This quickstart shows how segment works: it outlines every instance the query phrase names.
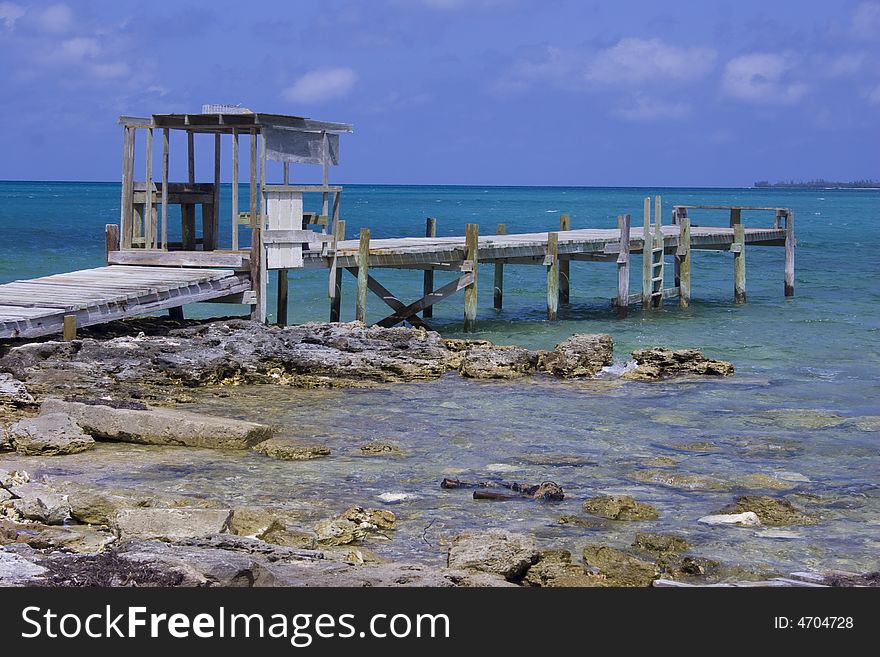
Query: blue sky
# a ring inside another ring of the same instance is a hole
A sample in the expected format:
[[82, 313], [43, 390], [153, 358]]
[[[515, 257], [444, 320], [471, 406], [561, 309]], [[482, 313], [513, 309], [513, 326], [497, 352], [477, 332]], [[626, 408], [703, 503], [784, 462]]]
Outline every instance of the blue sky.
[[722, 2], [581, 2], [570, 0], [350, 0], [267, 2], [144, 2], [87, 0], [63, 3], [0, 0], [0, 179], [118, 180], [121, 146], [117, 115], [199, 110], [203, 103], [240, 103], [253, 109], [355, 123], [355, 134], [342, 137], [342, 165], [332, 173], [334, 180], [353, 183], [742, 186], [759, 179], [880, 178], [880, 1], [820, 2], [774, 0]]

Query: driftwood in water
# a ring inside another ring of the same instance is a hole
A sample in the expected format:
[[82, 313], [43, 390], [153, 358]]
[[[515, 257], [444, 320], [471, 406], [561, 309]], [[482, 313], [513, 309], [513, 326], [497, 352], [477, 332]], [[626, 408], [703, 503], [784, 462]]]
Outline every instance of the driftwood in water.
[[474, 499], [491, 499], [495, 500], [516, 499], [523, 497], [539, 500], [554, 501], [560, 501], [564, 499], [564, 491], [559, 485], [551, 481], [546, 481], [536, 485], [527, 486], [516, 482], [493, 481], [475, 482], [466, 482], [456, 479], [444, 478], [441, 482], [441, 489], [453, 489], [460, 488], [475, 489], [495, 488], [502, 487], [517, 492], [520, 496], [512, 496], [501, 493], [491, 493], [484, 491], [474, 491]]

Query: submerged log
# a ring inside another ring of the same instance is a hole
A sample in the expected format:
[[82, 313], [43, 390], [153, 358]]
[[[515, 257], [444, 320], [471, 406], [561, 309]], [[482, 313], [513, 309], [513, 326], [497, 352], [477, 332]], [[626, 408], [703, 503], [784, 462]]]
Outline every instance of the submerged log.
[[564, 491], [559, 485], [551, 481], [546, 481], [539, 484], [530, 486], [512, 482], [497, 481], [467, 482], [456, 479], [444, 478], [441, 482], [441, 488], [450, 489], [465, 488], [469, 489], [504, 488], [517, 492], [520, 496], [511, 496], [500, 493], [474, 492], [474, 499], [516, 499], [523, 497], [537, 500], [560, 501], [564, 499]]

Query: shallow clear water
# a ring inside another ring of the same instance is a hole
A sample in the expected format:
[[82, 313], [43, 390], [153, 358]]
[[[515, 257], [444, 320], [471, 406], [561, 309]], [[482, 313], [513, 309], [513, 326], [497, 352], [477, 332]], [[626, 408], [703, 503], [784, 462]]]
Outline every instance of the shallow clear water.
[[[250, 454], [102, 445], [96, 453], [37, 462], [4, 455], [0, 462], [69, 471], [72, 478], [193, 495], [215, 495], [231, 503], [295, 506], [317, 520], [354, 504], [381, 505], [381, 493], [409, 493], [412, 497], [393, 507], [402, 525], [391, 540], [372, 547], [390, 556], [442, 561], [441, 538], [468, 527], [500, 526], [535, 532], [544, 543], [578, 549], [588, 540], [627, 545], [636, 530], [671, 529], [691, 537], [698, 553], [728, 562], [762, 563], [782, 571], [803, 567], [877, 569], [880, 540], [880, 447], [877, 440], [880, 416], [878, 251], [880, 191], [389, 187], [354, 187], [346, 188], [343, 209], [350, 234], [367, 224], [377, 236], [420, 235], [425, 215], [438, 216], [438, 234], [462, 233], [465, 222], [479, 222], [484, 235], [505, 221], [509, 232], [555, 228], [560, 211], [571, 213], [574, 227], [611, 226], [618, 212], [639, 213], [643, 195], [661, 192], [665, 203], [709, 203], [794, 207], [798, 240], [796, 298], [782, 298], [782, 249], [748, 249], [748, 305], [733, 307], [731, 255], [696, 253], [693, 268], [693, 306], [684, 312], [671, 304], [662, 311], [617, 320], [607, 306], [617, 284], [613, 264], [572, 264], [572, 303], [554, 324], [543, 321], [545, 297], [543, 267], [507, 267], [504, 312], [491, 310], [491, 285], [481, 287], [477, 337], [545, 349], [575, 332], [610, 332], [614, 337], [616, 358], [622, 363], [631, 349], [650, 345], [689, 346], [734, 362], [738, 374], [729, 380], [692, 383], [563, 382], [539, 378], [510, 383], [468, 381], [452, 375], [438, 382], [357, 390], [314, 391], [267, 387], [234, 390], [231, 398], [200, 390], [194, 407], [274, 423], [287, 435], [316, 437], [334, 450], [330, 459], [289, 464]], [[103, 223], [114, 221], [118, 212], [118, 185], [0, 182], [0, 281], [101, 264]], [[783, 495], [823, 519], [815, 526], [790, 528], [793, 537], [774, 538], [758, 529], [703, 527], [695, 521], [747, 492]], [[441, 491], [439, 481], [447, 474], [470, 480], [497, 477], [529, 483], [550, 479], [564, 487], [568, 499], [558, 504], [475, 502], [468, 491]], [[577, 513], [585, 496], [625, 492], [657, 506], [663, 517], [654, 523], [611, 523], [598, 530], [558, 524], [559, 515]], [[325, 273], [292, 274], [292, 321], [324, 320], [327, 312]], [[683, 490], [641, 481], [634, 472], [659, 469], [646, 460], [659, 455], [681, 460], [670, 472], [710, 476], [721, 490]], [[379, 279], [400, 296], [416, 298], [421, 286], [421, 273], [379, 272]], [[461, 299], [436, 306], [435, 325], [447, 336], [460, 331]], [[399, 458], [363, 458], [353, 452], [370, 439], [398, 443], [407, 454]], [[794, 487], [789, 491], [747, 489], [750, 474], [777, 475]], [[676, 450], [673, 444], [713, 442], [715, 451]], [[346, 290], [344, 318], [351, 318], [352, 277]], [[722, 224], [726, 218], [710, 214], [695, 221]], [[379, 319], [380, 301], [371, 299], [372, 319]], [[767, 220], [746, 214], [747, 226]]]

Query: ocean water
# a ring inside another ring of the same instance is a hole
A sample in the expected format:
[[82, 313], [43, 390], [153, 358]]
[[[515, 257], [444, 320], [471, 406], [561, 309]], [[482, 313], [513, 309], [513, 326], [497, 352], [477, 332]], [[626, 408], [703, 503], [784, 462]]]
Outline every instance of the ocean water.
[[[611, 227], [619, 213], [631, 213], [638, 226], [644, 195], [662, 194], [667, 221], [672, 204], [768, 205], [794, 208], [797, 240], [796, 297], [783, 298], [781, 248], [747, 249], [747, 305], [732, 305], [732, 255], [696, 252], [692, 264], [692, 307], [681, 311], [673, 299], [662, 310], [618, 319], [608, 304], [617, 287], [614, 263], [572, 263], [571, 304], [560, 308], [559, 322], [546, 322], [544, 267], [507, 266], [504, 311], [492, 310], [492, 267], [481, 268], [477, 338], [546, 349], [575, 332], [609, 332], [614, 338], [617, 364], [625, 363], [631, 350], [648, 346], [694, 347], [734, 363], [738, 374], [726, 380], [652, 384], [622, 383], [615, 379], [562, 382], [539, 377], [520, 382], [478, 382], [450, 376], [437, 382], [356, 390], [309, 391], [274, 388], [197, 391], [193, 406], [217, 413], [271, 421], [281, 433], [326, 442], [334, 452], [328, 460], [288, 464], [249, 454], [102, 445], [95, 456], [61, 457], [44, 462], [5, 455], [0, 462], [89, 482], [217, 498], [227, 503], [291, 507], [316, 520], [354, 504], [381, 505], [383, 492], [409, 495], [393, 507], [401, 525], [391, 539], [370, 546], [386, 556], [442, 563], [444, 538], [466, 528], [496, 526], [534, 533], [542, 543], [578, 551], [586, 541], [627, 546], [636, 531], [668, 529], [690, 537], [695, 553], [733, 563], [756, 564], [782, 572], [803, 568], [877, 569], [880, 550], [880, 249], [880, 190], [841, 190], [429, 187], [347, 186], [341, 210], [351, 236], [367, 225], [375, 237], [423, 235], [425, 216], [437, 217], [439, 235], [462, 234], [466, 223], [478, 223], [483, 235], [503, 221], [509, 232], [556, 229], [560, 212], [571, 214], [573, 227]], [[0, 182], [0, 282], [102, 264], [104, 224], [118, 221], [119, 187], [113, 184]], [[818, 524], [778, 532], [736, 527], [708, 528], [695, 521], [747, 493], [783, 496], [820, 518]], [[505, 478], [530, 483], [553, 479], [567, 491], [560, 504], [475, 502], [466, 491], [440, 491], [439, 482], [445, 475], [474, 480]], [[609, 523], [595, 530], [557, 523], [562, 514], [578, 514], [583, 498], [602, 493], [626, 493], [658, 506], [662, 519], [652, 523]], [[291, 272], [291, 323], [327, 319], [326, 272]], [[461, 335], [462, 298], [454, 297], [436, 306], [433, 326], [449, 337]], [[420, 297], [421, 272], [377, 272], [377, 278], [404, 300]], [[392, 459], [358, 457], [357, 447], [372, 439], [398, 443], [406, 455]], [[353, 319], [354, 277], [346, 278], [342, 319]], [[726, 215], [708, 212], [691, 215], [694, 223], [725, 225]], [[746, 225], [768, 225], [770, 215], [743, 213]], [[245, 312], [242, 306], [206, 307], [186, 312]], [[381, 301], [371, 297], [369, 320], [384, 316]], [[632, 286], [639, 285], [640, 264], [636, 256]], [[672, 457], [674, 464], [657, 465], [656, 457]], [[702, 449], [683, 449], [693, 443], [710, 443]]]

